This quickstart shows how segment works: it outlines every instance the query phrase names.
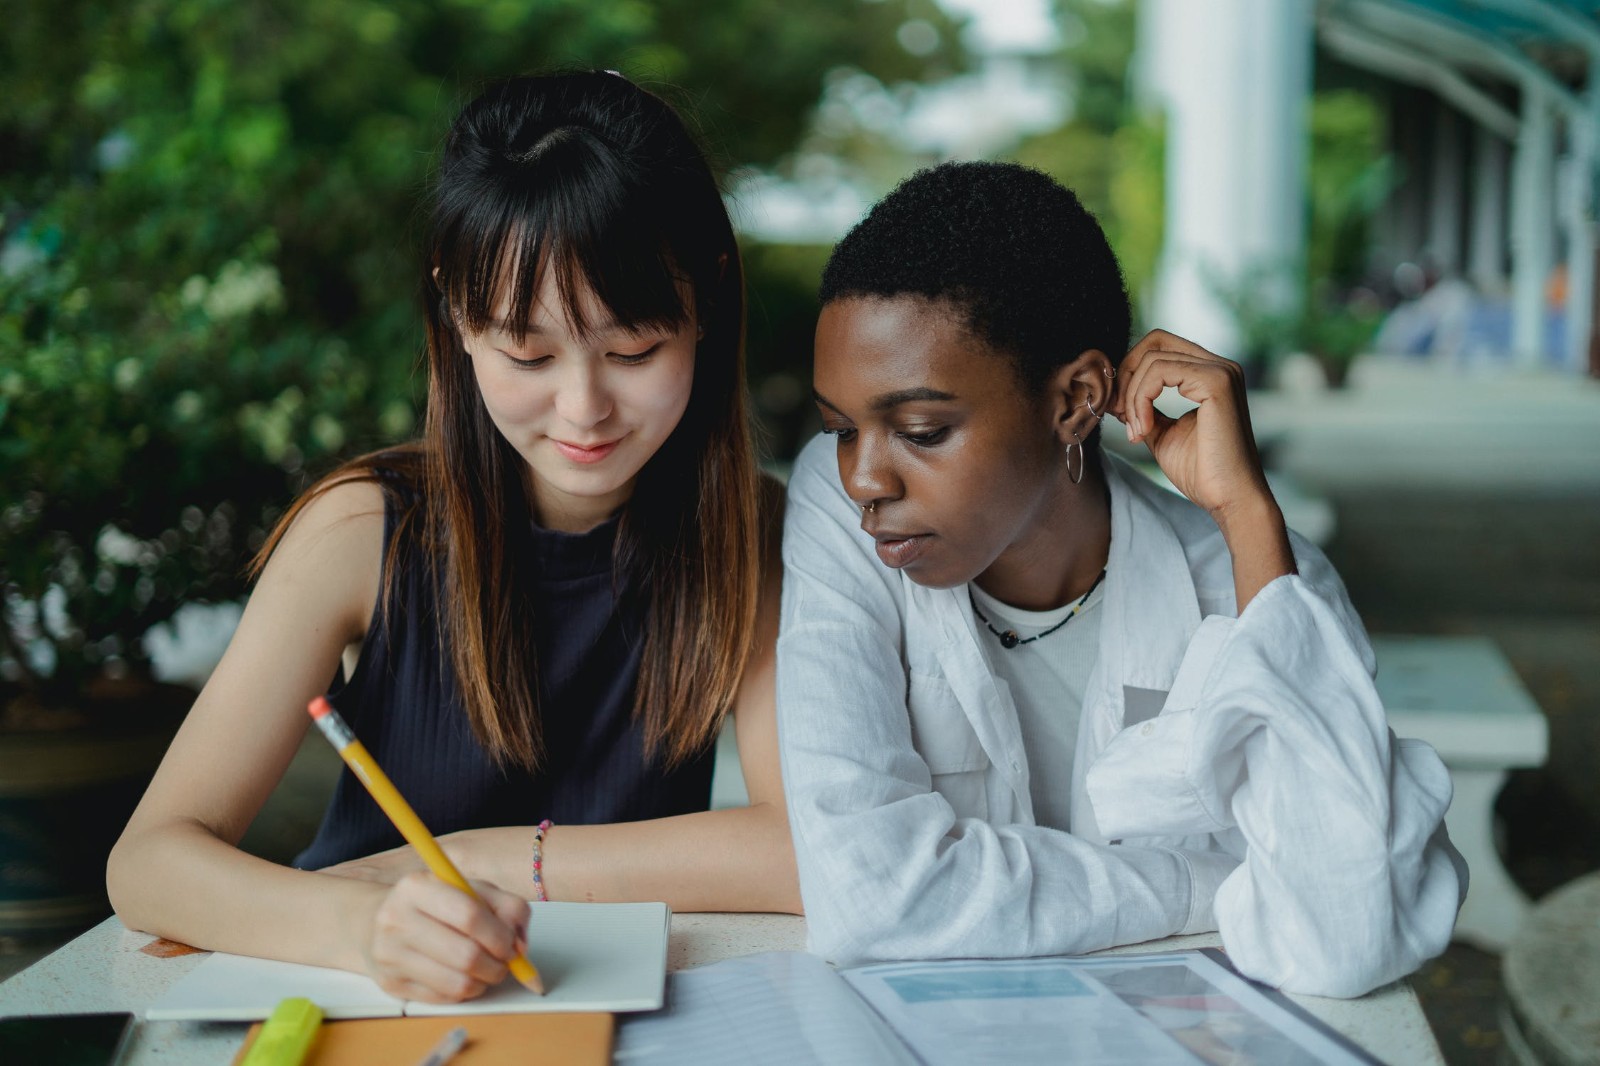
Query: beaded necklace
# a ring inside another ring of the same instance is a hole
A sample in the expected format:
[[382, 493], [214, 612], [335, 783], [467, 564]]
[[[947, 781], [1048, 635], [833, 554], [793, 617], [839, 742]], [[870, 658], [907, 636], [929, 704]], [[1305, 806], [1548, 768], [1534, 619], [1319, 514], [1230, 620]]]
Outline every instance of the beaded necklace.
[[1046, 637], [1060, 629], [1078, 613], [1106, 576], [1106, 572], [1103, 568], [1090, 588], [1063, 619], [1048, 629], [1031, 637], [1020, 638], [1014, 629], [998, 630], [989, 620], [978, 607], [976, 600], [969, 587], [969, 600], [975, 615], [998, 640], [1004, 648], [1011, 649]]

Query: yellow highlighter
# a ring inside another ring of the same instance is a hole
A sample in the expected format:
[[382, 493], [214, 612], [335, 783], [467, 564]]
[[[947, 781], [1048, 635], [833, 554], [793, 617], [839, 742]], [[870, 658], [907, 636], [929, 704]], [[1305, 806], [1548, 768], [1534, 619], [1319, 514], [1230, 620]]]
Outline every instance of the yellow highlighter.
[[[470, 885], [450, 861], [413, 809], [327, 700], [320, 696], [310, 702], [308, 709], [314, 721], [401, 834], [418, 852], [426, 865], [435, 876], [475, 899], [479, 898]], [[518, 954], [508, 964], [511, 974], [524, 986], [539, 995], [545, 994], [545, 989], [536, 969], [526, 957]]]
[[323, 1011], [309, 1000], [302, 997], [281, 999], [256, 1035], [242, 1061], [241, 1066], [299, 1066], [304, 1061], [317, 1034], [323, 1018]]

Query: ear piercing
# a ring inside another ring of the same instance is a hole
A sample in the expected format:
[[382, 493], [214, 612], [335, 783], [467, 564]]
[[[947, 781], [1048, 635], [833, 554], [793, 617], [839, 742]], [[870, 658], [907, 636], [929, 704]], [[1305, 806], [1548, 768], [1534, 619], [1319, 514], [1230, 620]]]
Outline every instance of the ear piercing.
[[[1065, 448], [1065, 459], [1069, 478], [1075, 484], [1081, 483], [1085, 472], [1086, 462], [1085, 451], [1081, 439], [1076, 431], [1072, 431], [1075, 440]], [[1076, 454], [1077, 462], [1076, 473], [1074, 474], [1073, 462], [1074, 454]]]

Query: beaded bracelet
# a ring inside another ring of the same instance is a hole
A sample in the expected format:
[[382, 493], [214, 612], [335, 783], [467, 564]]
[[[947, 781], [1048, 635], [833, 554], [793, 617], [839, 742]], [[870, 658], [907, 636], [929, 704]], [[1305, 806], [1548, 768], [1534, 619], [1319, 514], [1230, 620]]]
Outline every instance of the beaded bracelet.
[[553, 827], [553, 822], [545, 818], [535, 828], [532, 846], [532, 878], [535, 901], [548, 901], [548, 895], [543, 882], [542, 871], [543, 858], [542, 851], [544, 838], [548, 830]]

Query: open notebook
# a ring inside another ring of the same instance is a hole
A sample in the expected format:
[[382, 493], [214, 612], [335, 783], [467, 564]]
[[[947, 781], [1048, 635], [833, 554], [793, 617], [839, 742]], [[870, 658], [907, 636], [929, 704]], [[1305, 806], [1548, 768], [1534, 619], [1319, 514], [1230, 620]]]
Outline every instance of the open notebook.
[[547, 996], [536, 996], [511, 979], [468, 1002], [438, 1005], [402, 1000], [387, 994], [368, 977], [340, 970], [216, 953], [177, 982], [144, 1015], [151, 1020], [251, 1021], [265, 1019], [282, 998], [302, 995], [320, 1006], [328, 1019], [402, 1016], [589, 1011], [623, 1012], [656, 1010], [662, 1007], [670, 913], [665, 903], [596, 904], [547, 902], [531, 906], [528, 953], [547, 987]]

